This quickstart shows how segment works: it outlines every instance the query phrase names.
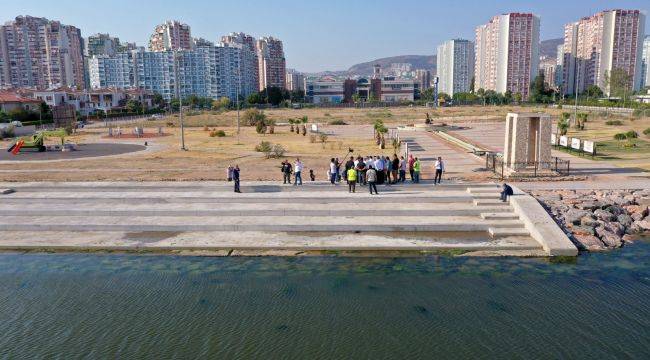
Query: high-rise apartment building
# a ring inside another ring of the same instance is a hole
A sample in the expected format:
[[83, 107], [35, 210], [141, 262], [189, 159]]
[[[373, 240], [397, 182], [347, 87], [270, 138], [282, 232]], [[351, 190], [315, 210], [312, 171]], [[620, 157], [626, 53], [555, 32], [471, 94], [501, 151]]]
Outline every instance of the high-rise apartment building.
[[286, 79], [286, 62], [283, 49], [283, 42], [272, 37], [261, 37], [256, 44], [259, 68], [259, 91], [263, 90], [269, 87], [285, 88]]
[[257, 46], [257, 40], [253, 36], [240, 32], [233, 32], [227, 35], [222, 36], [221, 43], [228, 45], [237, 44], [242, 46], [243, 48], [248, 49], [254, 58], [256, 64], [252, 74], [253, 74], [256, 84], [255, 88], [258, 89], [259, 87], [259, 64]]
[[476, 28], [475, 59], [475, 89], [493, 90], [499, 93], [511, 92], [515, 94], [520, 93], [523, 99], [528, 99], [530, 84], [538, 73], [539, 51], [539, 36], [540, 22], [539, 17], [529, 13], [510, 13], [493, 17], [489, 22]]
[[181, 23], [177, 21], [168, 21], [155, 27], [153, 34], [150, 36], [149, 47], [150, 51], [184, 50], [191, 50], [193, 45], [193, 40], [191, 34], [191, 30], [189, 25]]
[[469, 92], [471, 87], [471, 82], [474, 75], [474, 45], [471, 41], [460, 39], [453, 39], [445, 42], [437, 47], [437, 72], [439, 79], [439, 91], [446, 93], [451, 96], [456, 93]]
[[91, 89], [102, 89], [106, 88], [127, 89], [135, 88], [134, 61], [132, 52], [122, 52], [116, 53], [111, 56], [105, 55], [94, 55], [88, 59], [88, 65], [89, 81]]
[[641, 88], [650, 87], [650, 35], [646, 35], [643, 43], [642, 58], [642, 64], [641, 77], [642, 81]]
[[605, 93], [609, 93], [606, 79], [613, 69], [620, 69], [626, 72], [630, 79], [629, 87], [633, 90], [638, 90], [642, 84], [641, 69], [642, 48], [645, 23], [645, 15], [638, 10], [622, 10], [618, 9], [603, 11], [565, 26], [563, 54], [563, 87], [565, 94], [581, 93], [589, 86], [596, 85], [602, 89]]
[[[431, 73], [429, 70], [423, 69], [416, 69], [415, 72], [415, 81], [419, 91], [423, 91], [431, 87]], [[473, 67], [473, 62], [472, 65]]]
[[304, 75], [292, 69], [287, 70], [286, 77], [286, 81], [285, 88], [290, 91], [304, 91], [304, 83], [305, 79]]
[[121, 47], [119, 38], [115, 37], [112, 37], [108, 34], [94, 34], [85, 39], [85, 45], [84, 49], [86, 57], [91, 57], [95, 55], [103, 55], [112, 56], [119, 52]]
[[47, 19], [28, 16], [19, 16], [15, 20], [6, 23], [0, 27], [0, 86], [9, 86], [19, 88], [27, 87], [41, 89], [60, 87], [85, 88], [85, 77], [83, 53], [83, 42], [80, 30], [74, 26], [64, 25], [57, 21], [51, 21]]

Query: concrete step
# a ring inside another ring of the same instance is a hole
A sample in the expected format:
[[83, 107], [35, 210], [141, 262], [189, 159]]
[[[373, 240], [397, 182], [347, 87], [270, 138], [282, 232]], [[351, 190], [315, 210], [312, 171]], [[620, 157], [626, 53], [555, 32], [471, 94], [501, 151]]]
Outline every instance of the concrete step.
[[514, 236], [529, 236], [530, 234], [527, 229], [523, 228], [489, 228], [488, 231], [489, 235], [493, 238], [505, 237]]
[[474, 187], [468, 187], [467, 190], [468, 193], [473, 194], [500, 194], [500, 188], [496, 187], [484, 187], [480, 188]]
[[499, 199], [500, 199], [500, 194], [498, 193], [473, 193], [471, 194], [472, 198], [479, 200]]
[[507, 202], [503, 202], [499, 199], [477, 199], [472, 202], [476, 206], [492, 206], [505, 205], [509, 204]]
[[481, 213], [480, 216], [482, 219], [489, 220], [518, 220], [519, 216], [518, 215], [511, 212], [501, 212], [499, 213]]

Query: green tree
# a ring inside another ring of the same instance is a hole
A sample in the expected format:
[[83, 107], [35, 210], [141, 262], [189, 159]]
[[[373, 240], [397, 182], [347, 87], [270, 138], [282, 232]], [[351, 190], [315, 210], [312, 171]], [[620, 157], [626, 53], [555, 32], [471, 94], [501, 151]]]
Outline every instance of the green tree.
[[257, 126], [258, 123], [262, 122], [266, 119], [266, 115], [261, 111], [257, 109], [253, 108], [246, 110], [243, 116], [243, 118], [245, 122], [249, 126]]
[[129, 113], [140, 113], [143, 111], [143, 107], [140, 101], [132, 99], [128, 100], [126, 104], [126, 108]]
[[254, 94], [250, 94], [246, 100], [249, 104], [261, 104], [263, 103], [263, 99], [261, 95], [258, 93], [252, 93]]
[[154, 93], [152, 100], [152, 104], [157, 107], [161, 108], [165, 106], [166, 104], [166, 102], [161, 94], [157, 93]]
[[631, 88], [632, 77], [624, 70], [620, 68], [616, 68], [609, 72], [605, 72], [605, 82], [606, 86], [609, 90], [609, 95], [614, 97], [618, 97], [622, 98], [625, 103], [627, 95], [629, 95]]
[[586, 88], [583, 94], [583, 96], [594, 99], [603, 97], [604, 95], [603, 91], [596, 85], [590, 85], [590, 86]]

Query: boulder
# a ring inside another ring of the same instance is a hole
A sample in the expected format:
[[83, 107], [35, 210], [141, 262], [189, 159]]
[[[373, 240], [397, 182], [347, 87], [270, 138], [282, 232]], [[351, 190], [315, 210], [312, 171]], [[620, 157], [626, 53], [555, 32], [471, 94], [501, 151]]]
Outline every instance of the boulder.
[[587, 200], [581, 203], [577, 204], [576, 203], [576, 208], [580, 209], [581, 210], [588, 210], [592, 211], [598, 209], [600, 209], [603, 205], [604, 204], [598, 201], [593, 201]]
[[571, 230], [574, 235], [595, 235], [595, 231], [594, 227], [589, 226], [575, 225], [571, 227]]
[[574, 239], [578, 248], [581, 250], [594, 251], [602, 251], [606, 249], [606, 248], [602, 241], [595, 236], [591, 235], [574, 235]]
[[625, 226], [621, 225], [620, 223], [614, 222], [609, 222], [604, 224], [604, 229], [617, 235], [618, 236], [622, 236], [625, 232]]
[[616, 218], [616, 216], [610, 212], [605, 210], [597, 209], [597, 210], [593, 212], [597, 219], [608, 222], [614, 221]]
[[633, 220], [631, 216], [626, 214], [621, 214], [617, 216], [617, 222], [622, 225], [626, 227], [630, 226], [634, 220]]
[[583, 217], [591, 215], [591, 212], [585, 210], [571, 209], [564, 214], [565, 223], [568, 224], [573, 224], [577, 225], [580, 224], [581, 220]]
[[617, 216], [626, 212], [625, 211], [621, 206], [611, 205], [604, 209], [616, 216]]
[[635, 221], [633, 224], [637, 225], [641, 230], [646, 231], [650, 231], [650, 217], [647, 217], [643, 220], [639, 221]]
[[580, 224], [583, 226], [593, 227], [597, 226], [598, 223], [595, 218], [592, 214], [588, 214], [590, 215], [585, 216], [580, 219]]
[[608, 247], [613, 248], [617, 248], [621, 246], [622, 246], [622, 238], [616, 234], [603, 228], [597, 228], [596, 231], [599, 236], [601, 241]]

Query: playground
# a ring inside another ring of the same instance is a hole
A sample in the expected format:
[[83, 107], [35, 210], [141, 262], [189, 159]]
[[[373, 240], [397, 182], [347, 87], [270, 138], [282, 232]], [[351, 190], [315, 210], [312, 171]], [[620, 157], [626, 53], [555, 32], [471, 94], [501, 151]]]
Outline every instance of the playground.
[[21, 151], [14, 155], [9, 151], [0, 151], [0, 161], [15, 161], [19, 162], [30, 161], [72, 160], [77, 159], [121, 155], [141, 151], [147, 149], [144, 145], [121, 143], [91, 143], [87, 144], [74, 144], [75, 150], [69, 151]]

